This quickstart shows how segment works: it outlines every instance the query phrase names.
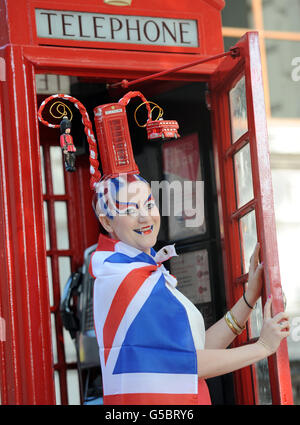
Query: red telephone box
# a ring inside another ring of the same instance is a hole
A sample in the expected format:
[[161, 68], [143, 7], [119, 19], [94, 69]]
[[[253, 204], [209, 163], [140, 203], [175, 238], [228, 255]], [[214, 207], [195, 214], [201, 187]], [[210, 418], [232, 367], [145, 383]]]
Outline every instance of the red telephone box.
[[[126, 115], [126, 109], [124, 105], [116, 104], [108, 104], [106, 105], [100, 106], [95, 109], [95, 118], [97, 133], [99, 138], [104, 139], [106, 138], [106, 134], [108, 134], [112, 141], [112, 149], [115, 153], [114, 156], [115, 160], [113, 164], [115, 169], [111, 170], [108, 170], [108, 162], [109, 164], [108, 153], [102, 147], [107, 146], [107, 150], [109, 145], [105, 140], [101, 148], [101, 154], [103, 170], [104, 175], [118, 175], [121, 168], [125, 172], [138, 172], [137, 166], [135, 164], [132, 156], [131, 145], [129, 145], [130, 151], [125, 150], [121, 141], [130, 139], [130, 138]], [[104, 115], [107, 114], [109, 113], [108, 117]]]
[[[60, 291], [59, 259], [67, 256], [73, 272], [83, 263], [83, 251], [97, 240], [97, 224], [91, 208], [92, 193], [89, 188], [89, 172], [88, 153], [77, 157], [77, 173], [65, 174], [65, 190], [62, 195], [54, 192], [50, 149], [57, 145], [58, 137], [55, 132], [38, 125], [37, 110], [44, 97], [36, 92], [36, 74], [51, 74], [77, 77], [78, 84], [100, 84], [105, 87], [125, 79], [129, 81], [176, 67], [176, 72], [159, 76], [138, 87], [147, 93], [147, 98], [156, 97], [179, 116], [168, 115], [179, 122], [181, 136], [196, 131], [200, 134], [203, 173], [209, 187], [215, 187], [216, 205], [207, 212], [206, 236], [177, 242], [185, 253], [207, 245], [213, 271], [217, 264], [220, 272], [212, 287], [212, 293], [225, 292], [227, 308], [241, 296], [247, 277], [249, 251], [257, 239], [261, 245], [261, 259], [265, 265], [263, 303], [269, 292], [273, 294], [273, 314], [283, 309], [277, 248], [258, 37], [254, 31], [244, 35], [232, 53], [219, 58], [223, 51], [220, 14], [224, 4], [224, 0], [211, 0], [171, 2], [133, 0], [129, 6], [118, 6], [99, 0], [76, 1], [67, 0], [49, 5], [46, 0], [1, 0], [0, 107], [1, 126], [0, 139], [0, 207], [1, 279], [0, 316], [5, 326], [5, 339], [0, 341], [1, 365], [1, 399], [3, 404], [55, 404], [54, 371], [59, 375], [61, 404], [68, 404], [66, 371], [77, 366], [66, 362], [61, 320], [59, 314]], [[259, 388], [267, 383], [272, 404], [293, 404], [287, 346], [285, 340], [261, 370], [257, 365], [233, 373], [235, 402], [239, 404], [257, 404], [265, 402]], [[68, 247], [59, 247], [57, 236], [55, 205], [58, 201], [66, 204], [68, 219]], [[151, 147], [140, 157], [141, 146], [133, 143], [141, 174], [150, 179], [156, 167], [151, 162]], [[92, 109], [100, 104], [117, 102], [125, 90], [111, 88], [104, 96], [89, 102]], [[207, 307], [215, 312], [215, 318], [222, 317], [223, 301], [216, 295]], [[53, 364], [50, 316], [55, 318], [57, 361]], [[237, 346], [258, 336], [250, 322], [247, 333], [234, 340]], [[48, 212], [49, 244], [47, 248], [43, 202]], [[48, 291], [50, 272], [53, 292], [51, 304]], [[204, 61], [189, 68], [183, 65], [200, 60]], [[211, 123], [205, 124], [201, 115], [205, 113]], [[200, 118], [204, 131], [194, 125]], [[261, 321], [259, 309], [255, 317]], [[81, 96], [89, 96], [81, 89]], [[42, 182], [43, 174], [45, 178], [44, 190]]]

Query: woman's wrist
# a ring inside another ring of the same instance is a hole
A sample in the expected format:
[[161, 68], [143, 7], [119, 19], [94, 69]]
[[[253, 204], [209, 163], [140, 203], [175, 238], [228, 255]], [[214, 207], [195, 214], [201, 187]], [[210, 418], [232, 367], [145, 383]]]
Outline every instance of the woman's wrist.
[[272, 352], [269, 346], [266, 344], [260, 339], [258, 339], [258, 341], [253, 345], [256, 345], [257, 349], [259, 353], [259, 357], [260, 355], [261, 359], [263, 359], [271, 355], [272, 353]]
[[259, 298], [250, 292], [246, 289], [246, 290], [243, 295], [244, 302], [247, 306], [248, 308], [253, 309], [254, 309], [257, 302]]

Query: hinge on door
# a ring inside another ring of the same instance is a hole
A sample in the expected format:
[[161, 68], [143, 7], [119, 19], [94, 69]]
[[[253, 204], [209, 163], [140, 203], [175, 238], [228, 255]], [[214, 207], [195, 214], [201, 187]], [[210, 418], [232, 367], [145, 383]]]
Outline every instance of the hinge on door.
[[240, 48], [238, 47], [232, 47], [228, 50], [230, 51], [231, 57], [235, 58], [240, 56]]
[[4, 58], [0, 58], [0, 81], [6, 81], [6, 63]]

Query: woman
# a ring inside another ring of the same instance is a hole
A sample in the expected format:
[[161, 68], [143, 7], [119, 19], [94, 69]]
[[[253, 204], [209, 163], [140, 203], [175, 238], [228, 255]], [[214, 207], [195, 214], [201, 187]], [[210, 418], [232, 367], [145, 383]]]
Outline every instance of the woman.
[[148, 183], [138, 175], [120, 176], [115, 179], [107, 179], [97, 184], [94, 208], [101, 224], [109, 236], [100, 235], [97, 249], [91, 260], [90, 273], [95, 277], [94, 296], [94, 317], [102, 370], [105, 404], [210, 404], [210, 398], [204, 379], [228, 373], [252, 364], [274, 353], [282, 340], [289, 334], [288, 316], [283, 312], [271, 317], [271, 297], [267, 301], [264, 308], [264, 320], [260, 336], [256, 343], [229, 349], [225, 349], [244, 328], [252, 309], [261, 293], [263, 267], [259, 262], [259, 244], [255, 248], [250, 264], [248, 285], [244, 295], [222, 319], [205, 331], [202, 315], [196, 307], [176, 289], [177, 280], [161, 264], [163, 256], [171, 252], [173, 247], [167, 247], [157, 253], [153, 250], [160, 227], [160, 216]]

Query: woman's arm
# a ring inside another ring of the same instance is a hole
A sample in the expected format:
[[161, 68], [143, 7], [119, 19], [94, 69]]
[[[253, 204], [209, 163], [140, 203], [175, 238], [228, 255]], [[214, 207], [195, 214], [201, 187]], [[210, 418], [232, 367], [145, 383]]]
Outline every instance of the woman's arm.
[[[207, 330], [205, 336], [205, 349], [219, 349], [228, 347], [233, 340], [236, 336], [228, 326], [224, 318], [222, 318]], [[244, 326], [250, 315], [252, 310], [247, 306], [243, 298], [240, 298], [231, 310], [234, 316], [242, 328]]]
[[286, 313], [282, 312], [271, 318], [271, 298], [269, 298], [264, 307], [264, 321], [259, 340], [255, 343], [242, 346], [230, 349], [211, 349], [197, 350], [198, 375], [202, 378], [208, 378], [217, 376], [231, 372], [250, 365], [274, 353], [277, 349], [282, 339], [289, 335], [289, 328], [288, 317]]
[[250, 365], [266, 357], [266, 351], [262, 344], [257, 343], [242, 346], [230, 349], [211, 349], [197, 350], [198, 376], [205, 379], [225, 374]]
[[[261, 295], [263, 266], [259, 262], [259, 243], [257, 243], [250, 261], [248, 280], [248, 285], [245, 293], [245, 297], [250, 306], [254, 306]], [[215, 349], [226, 348], [232, 342], [236, 335], [230, 330], [223, 317], [206, 331], [206, 336], [205, 349]], [[233, 314], [242, 329], [244, 327], [252, 311], [246, 303], [244, 299], [240, 298], [231, 310]]]

